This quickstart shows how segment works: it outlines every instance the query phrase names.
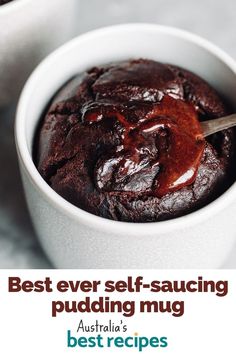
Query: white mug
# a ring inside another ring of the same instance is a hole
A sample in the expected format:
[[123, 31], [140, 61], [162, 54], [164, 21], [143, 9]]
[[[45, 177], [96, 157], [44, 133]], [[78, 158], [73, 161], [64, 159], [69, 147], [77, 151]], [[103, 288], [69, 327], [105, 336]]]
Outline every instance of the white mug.
[[89, 213], [71, 204], [56, 193], [42, 178], [36, 168], [32, 159], [32, 148], [36, 127], [49, 101], [58, 89], [73, 76], [93, 66], [129, 58], [148, 58], [181, 66], [196, 73], [216, 88], [232, 105], [236, 110], [236, 63], [224, 52], [205, 40], [194, 35], [178, 29], [149, 24], [128, 24], [104, 28], [84, 34], [66, 44], [45, 59], [34, 72], [28, 81], [22, 93], [18, 106], [15, 131], [18, 154], [25, 192], [31, 216], [40, 241], [45, 251], [55, 266], [62, 268], [219, 268], [232, 247], [236, 234], [236, 185], [234, 184], [221, 196], [201, 209], [188, 215], [167, 221], [146, 223], [132, 223], [109, 220]]
[[14, 0], [0, 7], [0, 107], [4, 106], [15, 100], [23, 85], [29, 75], [38, 63], [53, 50], [76, 35], [76, 12], [78, 4], [78, 0]]

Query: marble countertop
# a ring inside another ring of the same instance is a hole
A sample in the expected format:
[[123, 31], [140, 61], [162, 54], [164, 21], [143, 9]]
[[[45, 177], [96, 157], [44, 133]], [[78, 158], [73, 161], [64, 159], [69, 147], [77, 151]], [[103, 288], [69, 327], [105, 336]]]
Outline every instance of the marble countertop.
[[[80, 19], [78, 26], [78, 33], [103, 26], [113, 24], [129, 22], [149, 22], [175, 26], [198, 34], [210, 40], [225, 50], [236, 59], [235, 15], [236, 11], [236, 0], [177, 0], [148, 0], [144, 1], [138, 0], [98, 0], [82, 1], [78, 0], [78, 15]], [[15, 102], [10, 108], [0, 111], [0, 268], [48, 268], [52, 267], [41, 249], [31, 223], [25, 202], [20, 179], [14, 142], [13, 128], [14, 122]], [[236, 243], [223, 267], [226, 268], [236, 268]]]

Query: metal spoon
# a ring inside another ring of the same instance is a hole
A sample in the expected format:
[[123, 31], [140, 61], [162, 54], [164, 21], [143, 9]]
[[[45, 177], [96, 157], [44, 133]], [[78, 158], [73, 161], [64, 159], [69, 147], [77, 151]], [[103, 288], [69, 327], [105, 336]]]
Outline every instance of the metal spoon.
[[201, 122], [202, 132], [203, 130], [203, 136], [206, 137], [217, 132], [236, 126], [236, 115], [235, 113], [230, 115], [216, 119], [212, 119], [212, 120]]

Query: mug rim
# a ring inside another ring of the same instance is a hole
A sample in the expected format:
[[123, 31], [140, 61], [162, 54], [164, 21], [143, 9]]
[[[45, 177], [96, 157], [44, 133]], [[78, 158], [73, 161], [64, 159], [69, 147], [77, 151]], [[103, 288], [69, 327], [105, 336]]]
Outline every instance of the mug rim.
[[199, 36], [178, 28], [162, 25], [146, 23], [129, 23], [104, 27], [87, 32], [76, 37], [60, 47], [44, 59], [37, 67], [30, 76], [23, 89], [17, 107], [15, 125], [15, 138], [18, 157], [25, 171], [33, 184], [49, 203], [52, 204], [64, 214], [92, 228], [97, 228], [102, 231], [112, 232], [113, 234], [122, 235], [136, 235], [166, 233], [175, 230], [184, 229], [203, 221], [219, 212], [232, 202], [235, 198], [236, 192], [236, 183], [234, 183], [220, 196], [205, 206], [189, 214], [165, 221], [143, 222], [141, 223], [127, 222], [108, 219], [95, 215], [80, 208], [74, 205], [65, 199], [52, 189], [41, 176], [34, 163], [27, 145], [25, 130], [25, 121], [27, 114], [27, 108], [30, 101], [31, 93], [34, 92], [34, 88], [48, 66], [58, 61], [63, 54], [78, 46], [80, 42], [109, 33], [110, 35], [117, 31], [136, 31], [137, 27], [145, 31], [158, 31], [187, 40], [208, 51], [212, 55], [218, 58], [236, 74], [236, 62], [226, 53], [215, 45]]

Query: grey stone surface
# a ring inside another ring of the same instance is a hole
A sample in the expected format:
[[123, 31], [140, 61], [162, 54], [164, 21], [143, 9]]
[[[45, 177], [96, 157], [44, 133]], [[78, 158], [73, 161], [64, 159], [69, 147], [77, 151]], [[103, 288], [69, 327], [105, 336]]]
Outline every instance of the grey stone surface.
[[[174, 26], [194, 32], [210, 40], [236, 58], [235, 16], [236, 10], [236, 0], [230, 0], [158, 0], [88, 0], [78, 0], [78, 33], [107, 25], [129, 22], [150, 22]], [[52, 267], [41, 250], [31, 224], [25, 203], [19, 174], [13, 137], [14, 105], [9, 109], [0, 112], [0, 268], [43, 268]], [[224, 265], [225, 268], [236, 268], [236, 244]]]

